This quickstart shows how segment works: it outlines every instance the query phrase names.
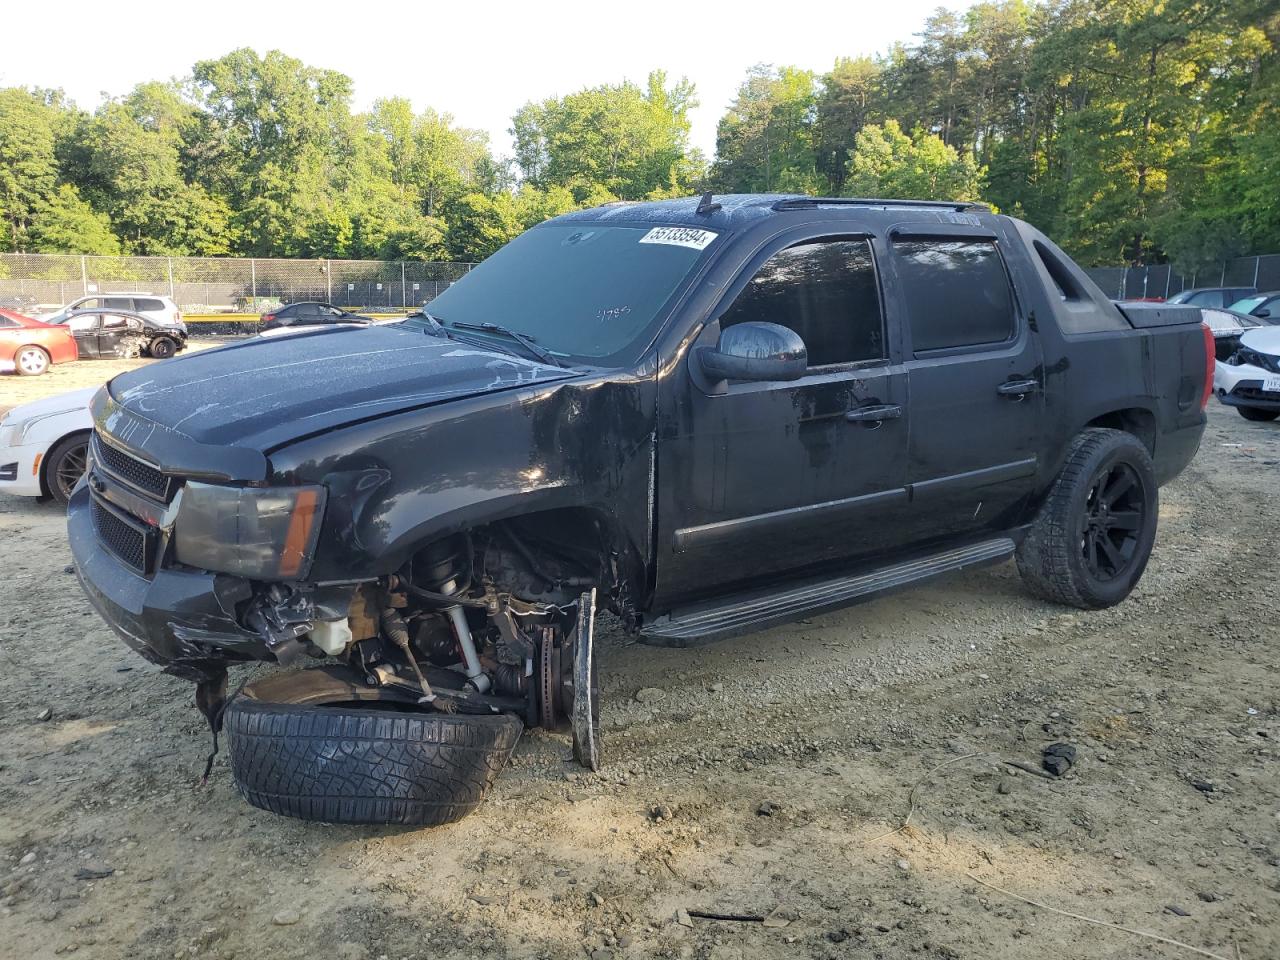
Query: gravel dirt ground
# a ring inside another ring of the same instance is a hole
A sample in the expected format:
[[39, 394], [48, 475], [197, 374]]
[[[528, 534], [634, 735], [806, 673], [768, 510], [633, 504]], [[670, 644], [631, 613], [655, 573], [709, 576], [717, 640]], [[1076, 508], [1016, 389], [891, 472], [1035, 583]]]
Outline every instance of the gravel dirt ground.
[[[1278, 711], [1280, 424], [1252, 424], [1214, 403], [1202, 450], [1188, 472], [1162, 491], [1160, 536], [1146, 577], [1128, 603], [1096, 614], [1046, 606], [1024, 594], [1012, 564], [981, 570], [848, 610], [698, 650], [650, 649], [606, 628], [600, 642], [605, 768], [591, 775], [572, 764], [568, 736], [529, 732], [478, 814], [437, 830], [339, 827], [285, 820], [247, 806], [236, 794], [222, 753], [206, 786], [198, 782], [210, 741], [187, 683], [168, 677], [128, 651], [92, 612], [69, 572], [63, 521], [54, 505], [0, 497], [4, 574], [0, 612], [0, 957], [425, 958], [833, 957], [1012, 958], [1280, 958], [1280, 715]], [[74, 365], [34, 380], [0, 379], [0, 406], [100, 379], [121, 366]], [[1073, 743], [1077, 764], [1060, 780], [1041, 779], [1002, 761], [1038, 765], [1044, 745]], [[1184, 943], [1199, 951], [1049, 912], [984, 884], [1066, 911]], [[765, 921], [691, 918], [698, 911], [755, 916]]]

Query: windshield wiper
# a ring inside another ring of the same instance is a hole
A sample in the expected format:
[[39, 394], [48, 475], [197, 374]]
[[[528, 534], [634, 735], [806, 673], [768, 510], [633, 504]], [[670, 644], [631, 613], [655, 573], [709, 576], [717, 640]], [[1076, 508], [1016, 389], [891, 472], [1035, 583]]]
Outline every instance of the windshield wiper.
[[424, 332], [434, 336], [442, 337], [446, 339], [452, 339], [448, 331], [437, 317], [436, 317], [424, 309], [420, 311], [422, 316], [427, 322], [427, 326], [424, 328]]
[[563, 368], [564, 364], [545, 348], [539, 345], [529, 336], [501, 325], [490, 322], [475, 323], [454, 321], [451, 326], [458, 329], [475, 330], [503, 335], [523, 346], [538, 359], [545, 363], [556, 367]]

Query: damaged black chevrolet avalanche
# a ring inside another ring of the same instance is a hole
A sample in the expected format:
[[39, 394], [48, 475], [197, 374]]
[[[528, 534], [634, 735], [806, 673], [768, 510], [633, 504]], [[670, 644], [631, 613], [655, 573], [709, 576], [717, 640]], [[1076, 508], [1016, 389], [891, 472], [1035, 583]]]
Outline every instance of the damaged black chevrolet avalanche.
[[[1199, 446], [1214, 357], [1196, 307], [1118, 308], [1050, 240], [1023, 222], [967, 204], [762, 196], [611, 205], [560, 217], [528, 231], [404, 322], [236, 344], [117, 376], [94, 398], [90, 469], [70, 502], [69, 532], [79, 579], [95, 606], [129, 646], [197, 686], [197, 702], [216, 731], [226, 723], [236, 784], [252, 803], [285, 814], [327, 821], [441, 823], [475, 808], [526, 725], [570, 726], [580, 761], [598, 764], [592, 630], [598, 602], [649, 643], [683, 646], [726, 637], [841, 606], [959, 569], [1014, 558], [1030, 589], [1051, 601], [1095, 609], [1123, 601], [1143, 573], [1156, 531], [1158, 486], [1182, 471]], [[252, 659], [316, 667], [274, 674], [227, 699], [227, 666]]]

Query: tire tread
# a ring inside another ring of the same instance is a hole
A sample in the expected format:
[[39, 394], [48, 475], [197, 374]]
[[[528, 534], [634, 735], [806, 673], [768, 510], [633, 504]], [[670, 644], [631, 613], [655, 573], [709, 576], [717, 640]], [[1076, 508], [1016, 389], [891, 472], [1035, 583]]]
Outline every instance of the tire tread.
[[477, 808], [511, 754], [524, 728], [519, 719], [508, 715], [391, 714], [352, 707], [321, 707], [263, 702], [242, 697], [232, 701], [225, 716], [233, 778], [241, 795], [252, 805], [284, 816], [335, 823], [384, 823], [414, 825], [439, 825], [460, 819]]
[[1088, 428], [1074, 437], [1065, 457], [1064, 465], [1056, 478], [1038, 514], [1016, 552], [1016, 563], [1022, 579], [1031, 592], [1048, 601], [1084, 609], [1097, 609], [1107, 605], [1084, 591], [1074, 568], [1072, 527], [1074, 523], [1073, 498], [1081, 483], [1088, 483], [1095, 468], [1095, 458], [1107, 448], [1118, 444], [1132, 445], [1140, 458], [1148, 458], [1145, 447], [1131, 434], [1110, 428]]

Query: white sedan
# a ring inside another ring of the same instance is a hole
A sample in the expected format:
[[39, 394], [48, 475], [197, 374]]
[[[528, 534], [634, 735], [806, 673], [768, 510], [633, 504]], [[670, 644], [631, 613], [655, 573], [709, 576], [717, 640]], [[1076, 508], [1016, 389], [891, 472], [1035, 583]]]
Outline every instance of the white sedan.
[[49, 498], [64, 504], [85, 470], [88, 440], [93, 426], [87, 404], [99, 387], [88, 387], [14, 407], [0, 421], [0, 493]]
[[1254, 421], [1271, 421], [1280, 417], [1280, 326], [1261, 326], [1246, 330], [1240, 335], [1238, 347], [1229, 356], [1215, 364], [1214, 391], [1223, 404], [1236, 407], [1244, 418]]

